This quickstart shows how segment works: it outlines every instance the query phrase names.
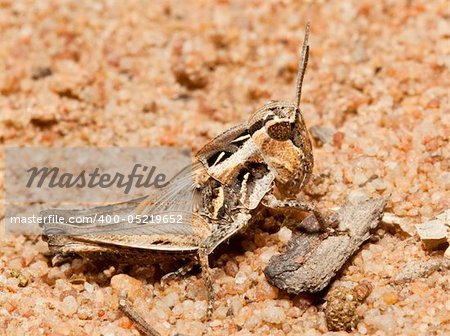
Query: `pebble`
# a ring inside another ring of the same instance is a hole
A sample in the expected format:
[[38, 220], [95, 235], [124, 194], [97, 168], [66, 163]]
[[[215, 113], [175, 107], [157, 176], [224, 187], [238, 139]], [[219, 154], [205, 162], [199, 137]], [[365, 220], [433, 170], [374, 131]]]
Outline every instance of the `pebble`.
[[285, 320], [286, 316], [284, 311], [281, 307], [277, 307], [273, 305], [269, 304], [267, 307], [262, 310], [261, 315], [262, 319], [267, 322], [271, 323], [275, 323], [277, 324], [281, 323]]
[[450, 224], [446, 218], [446, 214], [445, 212], [435, 219], [426, 222], [421, 224], [416, 225], [416, 229], [418, 234], [420, 238], [427, 248], [432, 250], [441, 248], [444, 245], [450, 243]]
[[123, 291], [127, 292], [128, 296], [131, 298], [140, 293], [143, 285], [142, 282], [132, 277], [125, 274], [118, 274], [120, 275], [116, 275], [111, 278], [111, 286], [116, 293], [121, 295]]
[[25, 274], [24, 273], [17, 270], [12, 270], [10, 274], [11, 274], [11, 276], [17, 280], [17, 285], [20, 287], [24, 287], [28, 285], [30, 281], [30, 277]]
[[28, 269], [28, 270], [32, 276], [36, 278], [41, 277], [45, 275], [49, 272], [49, 269], [47, 263], [41, 260], [39, 260], [30, 265], [30, 266]]
[[237, 273], [235, 279], [235, 283], [238, 284], [244, 284], [246, 282], [247, 278], [248, 278], [244, 272], [241, 271]]
[[40, 240], [35, 244], [35, 246], [36, 250], [40, 253], [46, 253], [48, 250], [48, 243], [44, 241]]
[[350, 191], [348, 198], [349, 202], [353, 203], [355, 204], [368, 199], [368, 196], [364, 191], [358, 189]]
[[63, 314], [69, 317], [70, 317], [76, 313], [78, 309], [78, 303], [76, 299], [72, 296], [66, 296], [63, 300], [61, 304], [61, 310]]
[[178, 304], [180, 300], [179, 297], [178, 293], [172, 292], [171, 292], [162, 299], [162, 302], [166, 307], [171, 308]]
[[225, 273], [229, 276], [234, 277], [235, 277], [239, 270], [239, 268], [236, 262], [231, 260], [228, 260], [224, 268]]
[[377, 178], [370, 183], [376, 190], [381, 191], [386, 190], [387, 186], [383, 179], [379, 178]]
[[388, 292], [383, 295], [383, 299], [386, 304], [391, 305], [392, 305], [398, 302], [399, 298], [397, 294], [393, 292]]
[[380, 330], [384, 331], [387, 335], [395, 335], [395, 331], [397, 327], [397, 323], [392, 313], [387, 313], [383, 315], [376, 315], [372, 316], [370, 315], [366, 316], [364, 320], [366, 325], [373, 328], [375, 330]]
[[38, 255], [38, 251], [33, 247], [27, 246], [25, 246], [23, 251], [22, 256], [25, 260], [25, 264], [28, 265], [29, 265], [34, 258]]
[[238, 296], [236, 296], [232, 298], [230, 304], [231, 311], [233, 315], [238, 315], [243, 306], [242, 299]]
[[83, 287], [84, 285], [84, 290], [85, 288], [86, 292], [91, 293], [93, 293], [95, 288], [94, 287], [93, 285], [88, 282], [84, 282]]
[[292, 236], [292, 232], [289, 228], [285, 227], [283, 227], [279, 230], [278, 235], [278, 237], [281, 243], [286, 244], [291, 240]]
[[87, 307], [85, 306], [81, 306], [77, 311], [77, 316], [82, 320], [91, 320], [94, 316], [92, 309], [92, 308]]
[[279, 254], [275, 246], [274, 246], [267, 248], [262, 248], [265, 249], [261, 254], [260, 257], [261, 262], [262, 262], [265, 264], [269, 263], [270, 259], [275, 255]]

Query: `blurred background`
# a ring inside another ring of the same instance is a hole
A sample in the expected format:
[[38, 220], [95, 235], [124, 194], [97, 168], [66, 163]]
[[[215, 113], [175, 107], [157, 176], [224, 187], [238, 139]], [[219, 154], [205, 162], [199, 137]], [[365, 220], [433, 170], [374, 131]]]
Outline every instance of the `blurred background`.
[[[444, 209], [442, 189], [435, 190], [427, 183], [431, 178], [448, 187], [448, 158], [444, 152], [448, 144], [449, 106], [449, 7], [447, 1], [255, 1], [0, 1], [0, 142], [7, 146], [129, 146], [133, 147], [165, 145], [198, 149], [209, 139], [228, 128], [247, 119], [252, 111], [270, 99], [290, 100], [294, 98], [294, 85], [300, 49], [307, 19], [311, 22], [311, 53], [303, 90], [302, 109], [307, 125], [325, 128], [321, 137], [328, 137], [331, 145], [316, 149], [316, 172], [331, 174], [341, 190], [350, 185], [375, 184], [369, 191], [390, 191], [400, 214], [432, 216], [434, 206]], [[405, 203], [406, 192], [421, 192], [428, 193]], [[431, 204], [417, 207], [424, 199], [431, 199]], [[384, 176], [381, 182], [372, 176]]]

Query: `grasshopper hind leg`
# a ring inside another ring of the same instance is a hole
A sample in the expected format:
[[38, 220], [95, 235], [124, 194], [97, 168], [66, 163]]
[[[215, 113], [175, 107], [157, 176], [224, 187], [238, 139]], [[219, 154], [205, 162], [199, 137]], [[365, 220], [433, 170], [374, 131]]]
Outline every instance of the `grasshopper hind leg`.
[[205, 282], [207, 291], [207, 307], [206, 316], [208, 321], [211, 319], [212, 315], [215, 296], [213, 287], [211, 273], [209, 265], [208, 254], [204, 249], [200, 249], [199, 254], [199, 260], [201, 267], [202, 272], [202, 276]]
[[197, 263], [198, 262], [194, 259], [192, 260], [191, 260], [186, 264], [182, 266], [175, 271], [168, 273], [161, 277], [160, 281], [162, 285], [166, 284], [170, 280], [184, 276], [188, 273], [191, 272], [194, 267]]
[[119, 299], [119, 307], [122, 312], [132, 321], [141, 334], [145, 336], [160, 336], [161, 334], [148, 323], [134, 308], [131, 302], [129, 301], [127, 293], [121, 293]]

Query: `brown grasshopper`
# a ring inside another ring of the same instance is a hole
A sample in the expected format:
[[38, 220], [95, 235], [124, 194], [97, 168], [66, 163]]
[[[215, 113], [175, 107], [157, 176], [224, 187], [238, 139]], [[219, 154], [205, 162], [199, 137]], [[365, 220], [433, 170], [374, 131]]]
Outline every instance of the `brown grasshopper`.
[[[310, 28], [307, 24], [296, 84], [296, 94], [294, 103], [283, 101], [270, 101], [254, 113], [247, 122], [231, 128], [210, 141], [196, 154], [192, 170], [185, 170], [177, 175], [157, 201], [153, 202], [144, 197], [129, 202], [86, 210], [47, 210], [42, 215], [57, 214], [63, 217], [71, 215], [91, 216], [95, 214], [150, 214], [165, 211], [169, 208], [173, 197], [180, 194], [193, 199], [193, 208], [190, 215], [193, 230], [168, 225], [156, 228], [145, 228], [145, 235], [136, 230], [129, 234], [81, 234], [74, 227], [44, 225], [44, 233], [47, 237], [50, 251], [57, 255], [77, 254], [86, 255], [101, 253], [138, 262], [145, 260], [155, 262], [161, 257], [177, 258], [183, 260], [192, 259], [200, 263], [208, 292], [208, 304], [207, 317], [211, 316], [214, 296], [208, 261], [208, 257], [219, 245], [247, 227], [251, 218], [264, 207], [280, 209], [291, 208], [312, 212], [321, 221], [319, 213], [310, 205], [292, 199], [308, 181], [312, 175], [313, 161], [311, 141], [299, 107], [303, 81], [309, 54], [308, 36]], [[121, 300], [121, 307], [129, 317], [148, 333], [154, 332], [133, 310], [126, 300]], [[53, 235], [63, 227], [67, 235]]]

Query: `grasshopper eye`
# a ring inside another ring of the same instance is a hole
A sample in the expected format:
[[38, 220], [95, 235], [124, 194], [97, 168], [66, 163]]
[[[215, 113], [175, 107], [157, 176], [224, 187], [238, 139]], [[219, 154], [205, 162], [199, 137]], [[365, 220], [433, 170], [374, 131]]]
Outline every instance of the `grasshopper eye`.
[[289, 121], [283, 120], [270, 120], [266, 122], [265, 127], [268, 134], [272, 139], [279, 141], [285, 141], [290, 139], [292, 134], [291, 128], [291, 124]]

